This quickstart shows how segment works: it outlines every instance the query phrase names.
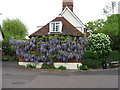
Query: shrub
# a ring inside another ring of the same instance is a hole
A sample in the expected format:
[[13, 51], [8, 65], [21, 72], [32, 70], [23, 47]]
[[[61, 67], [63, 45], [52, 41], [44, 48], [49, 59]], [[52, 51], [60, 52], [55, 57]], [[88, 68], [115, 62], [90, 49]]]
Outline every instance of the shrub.
[[119, 41], [120, 43], [120, 38], [119, 34], [117, 35], [110, 35], [111, 41], [111, 46], [112, 50], [116, 50], [120, 51], [120, 45]]
[[12, 48], [11, 45], [10, 45], [8, 40], [3, 40], [2, 43], [2, 50], [4, 53], [4, 55], [8, 55], [13, 56], [13, 53], [15, 56], [15, 48]]
[[90, 68], [95, 68], [93, 69], [100, 68], [102, 65], [102, 60], [98, 59], [97, 60], [93, 59], [84, 59], [82, 62], [83, 65], [87, 65], [89, 69]]
[[56, 69], [54, 65], [55, 64], [49, 65], [48, 65], [44, 63], [44, 65], [43, 63], [41, 69]]
[[97, 53], [92, 51], [85, 51], [84, 54], [83, 58], [86, 59], [90, 58], [93, 59], [98, 59], [99, 58]]
[[[16, 62], [18, 59], [18, 57], [16, 57], [8, 55], [4, 55], [3, 57], [2, 55], [2, 61], [7, 61]], [[16, 61], [16, 59], [17, 59], [17, 60]]]
[[30, 68], [36, 68], [36, 65], [34, 63], [30, 63], [30, 64], [25, 65]]
[[88, 70], [88, 66], [86, 65], [82, 65], [81, 67], [80, 65], [80, 70]]
[[61, 65], [61, 66], [57, 68], [61, 70], [66, 70], [67, 68], [66, 67]]
[[98, 53], [99, 57], [103, 57], [108, 56], [111, 51], [112, 51], [110, 47], [110, 42], [111, 44], [110, 39], [110, 37], [109, 36], [102, 33], [97, 33], [99, 34], [91, 34], [88, 39], [88, 42], [90, 51], [94, 51], [94, 52]]
[[120, 61], [120, 52], [118, 51], [112, 51], [108, 57], [106, 58], [108, 62], [115, 61]]
[[10, 45], [8, 40], [3, 40], [2, 43], [2, 60], [5, 61], [18, 61], [15, 59], [18, 59], [18, 56], [15, 55], [15, 51], [16, 49], [11, 47], [11, 45]]
[[93, 51], [85, 51], [84, 56], [84, 60], [82, 62], [83, 65], [87, 65], [89, 69], [90, 68], [98, 68], [102, 66], [102, 59], [99, 58], [98, 53], [97, 53]]

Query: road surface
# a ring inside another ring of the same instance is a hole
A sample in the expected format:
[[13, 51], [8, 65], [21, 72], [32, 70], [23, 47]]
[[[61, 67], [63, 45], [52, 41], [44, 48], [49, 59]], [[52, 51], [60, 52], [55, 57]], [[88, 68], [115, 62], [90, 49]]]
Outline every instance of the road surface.
[[77, 70], [70, 72], [72, 71], [68, 71], [66, 72], [64, 71], [59, 73], [53, 72], [55, 73], [49, 72], [43, 72], [40, 70], [39, 72], [39, 69], [35, 70], [33, 70], [20, 66], [15, 62], [3, 62], [2, 65], [2, 88], [118, 88], [118, 71], [117, 69], [113, 70], [108, 70], [90, 71], [81, 71]]

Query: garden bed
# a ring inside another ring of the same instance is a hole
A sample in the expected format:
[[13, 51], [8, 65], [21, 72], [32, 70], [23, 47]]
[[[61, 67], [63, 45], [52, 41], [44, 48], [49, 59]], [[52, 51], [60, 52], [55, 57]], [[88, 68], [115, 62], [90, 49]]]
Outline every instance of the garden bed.
[[[61, 66], [64, 66], [68, 69], [78, 69], [78, 65], [79, 66], [83, 65], [80, 63], [72, 63], [68, 62], [70, 63], [66, 62], [68, 63], [63, 62], [65, 63], [61, 62], [54, 62], [54, 66], [57, 68]], [[26, 65], [34, 62], [18, 62], [19, 65], [27, 67], [25, 66], [28, 66]], [[39, 62], [36, 66], [36, 68], [41, 68], [43, 63], [44, 62]]]

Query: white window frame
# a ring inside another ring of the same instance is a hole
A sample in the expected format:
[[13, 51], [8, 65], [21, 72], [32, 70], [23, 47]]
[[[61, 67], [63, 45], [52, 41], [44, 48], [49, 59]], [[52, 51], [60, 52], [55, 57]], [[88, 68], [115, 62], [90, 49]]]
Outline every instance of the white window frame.
[[[56, 21], [54, 22], [50, 22], [49, 25], [49, 32], [56, 32], [62, 32], [62, 22], [60, 21]], [[53, 30], [53, 23], [55, 25], [54, 28], [56, 30]], [[59, 28], [58, 31], [57, 31], [56, 27], [57, 29], [57, 25], [58, 27]], [[58, 26], [57, 24], [58, 24], [60, 25]]]

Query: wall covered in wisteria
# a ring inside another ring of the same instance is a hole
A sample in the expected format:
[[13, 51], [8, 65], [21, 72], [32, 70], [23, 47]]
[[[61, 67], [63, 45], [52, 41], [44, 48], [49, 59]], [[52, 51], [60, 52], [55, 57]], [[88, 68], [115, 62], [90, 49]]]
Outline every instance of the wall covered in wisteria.
[[33, 37], [29, 40], [24, 41], [22, 40], [10, 40], [10, 44], [12, 44], [16, 49], [16, 55], [18, 55], [21, 59], [22, 57], [25, 62], [33, 62], [37, 64], [37, 63], [42, 62], [46, 63], [46, 64], [50, 65], [55, 62], [72, 62], [74, 59], [74, 62], [78, 62], [83, 59], [84, 51], [86, 51], [87, 42], [87, 38], [86, 36], [74, 35], [54, 35], [46, 36], [44, 35], [42, 36]]

